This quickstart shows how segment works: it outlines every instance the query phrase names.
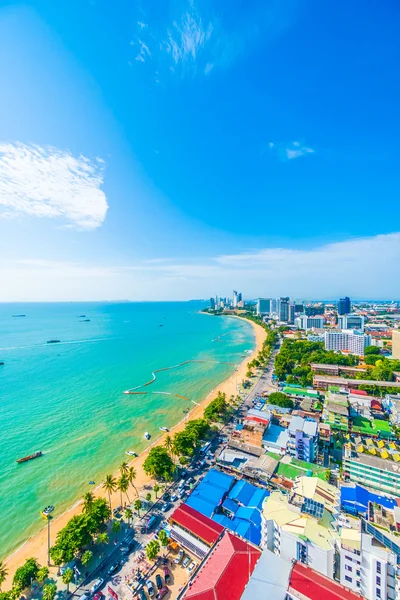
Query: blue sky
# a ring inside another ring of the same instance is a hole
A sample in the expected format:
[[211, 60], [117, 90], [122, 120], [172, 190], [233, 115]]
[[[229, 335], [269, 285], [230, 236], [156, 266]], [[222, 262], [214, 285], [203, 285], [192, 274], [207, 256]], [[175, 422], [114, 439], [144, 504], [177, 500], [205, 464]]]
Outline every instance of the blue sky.
[[117, 0], [31, 0], [0, 3], [0, 232], [0, 300], [157, 299], [184, 299], [230, 294], [233, 288], [243, 290], [246, 297], [288, 295], [298, 298], [333, 298], [345, 294], [355, 297], [400, 297], [399, 104], [399, 5], [393, 2], [274, 0], [214, 2], [206, 0]]

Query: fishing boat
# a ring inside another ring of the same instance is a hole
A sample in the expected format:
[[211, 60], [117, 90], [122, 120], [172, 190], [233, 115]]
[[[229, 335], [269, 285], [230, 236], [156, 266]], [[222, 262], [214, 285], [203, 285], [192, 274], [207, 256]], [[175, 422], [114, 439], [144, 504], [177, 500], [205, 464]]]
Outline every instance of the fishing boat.
[[0, 366], [3, 365], [4, 365], [4, 361], [0, 361]]
[[147, 431], [144, 433], [144, 437], [146, 440], [150, 440], [151, 436]]
[[16, 460], [17, 463], [21, 463], [29, 461], [34, 459], [43, 455], [44, 454], [40, 451], [36, 451], [31, 455]]
[[165, 427], [162, 426], [158, 428], [162, 431], [169, 432], [169, 429], [166, 427]]
[[26, 315], [24, 314], [16, 314], [11, 316], [14, 318], [19, 318], [26, 317]]
[[131, 450], [127, 450], [129, 451], [126, 451], [126, 454], [130, 456], [136, 457], [138, 456], [137, 453]]
[[95, 485], [95, 481], [89, 481], [89, 485]]
[[60, 340], [58, 339], [50, 339], [52, 340], [48, 340], [47, 343], [47, 344], [60, 343]]
[[52, 505], [47, 505], [41, 512], [42, 517], [46, 519], [48, 519], [49, 515], [54, 511], [54, 506]]

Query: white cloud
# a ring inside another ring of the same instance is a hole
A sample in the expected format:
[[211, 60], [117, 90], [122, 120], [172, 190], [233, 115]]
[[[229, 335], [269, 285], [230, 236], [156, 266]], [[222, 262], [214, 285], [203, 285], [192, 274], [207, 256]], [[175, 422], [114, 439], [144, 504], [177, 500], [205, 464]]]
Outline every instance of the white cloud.
[[34, 259], [0, 262], [0, 301], [31, 300], [83, 300], [87, 299], [176, 300], [206, 297], [214, 294], [229, 295], [233, 288], [241, 290], [246, 298], [289, 296], [306, 299], [332, 299], [344, 295], [360, 298], [400, 299], [400, 279], [397, 275], [400, 262], [400, 232], [372, 237], [355, 239], [318, 246], [310, 249], [270, 248], [235, 254], [222, 255], [206, 260], [178, 261], [165, 257], [138, 261], [132, 264], [120, 265], [93, 265]]
[[197, 11], [193, 3], [191, 3], [191, 10], [183, 14], [179, 21], [174, 21], [172, 26], [167, 33], [167, 38], [164, 44], [164, 50], [170, 54], [175, 64], [190, 62], [195, 62], [198, 56], [212, 36], [213, 30], [213, 26], [211, 22], [205, 22]]
[[140, 28], [143, 29], [145, 29], [149, 26], [146, 23], [139, 21], [137, 23]]
[[147, 45], [140, 39], [138, 39], [139, 49], [140, 47], [139, 52], [135, 59], [135, 60], [140, 61], [145, 63], [146, 59], [151, 57], [151, 54], [149, 49]]
[[92, 161], [83, 156], [75, 157], [69, 152], [48, 146], [43, 147], [34, 145], [0, 143], [0, 217], [13, 218], [25, 215], [60, 219], [69, 226], [84, 229], [94, 229], [100, 226], [105, 218], [108, 207], [106, 197], [100, 187], [103, 183], [104, 160], [98, 158]]
[[283, 161], [292, 160], [315, 152], [315, 149], [308, 146], [304, 145], [298, 141], [294, 141], [287, 144], [283, 143], [269, 142], [268, 147]]

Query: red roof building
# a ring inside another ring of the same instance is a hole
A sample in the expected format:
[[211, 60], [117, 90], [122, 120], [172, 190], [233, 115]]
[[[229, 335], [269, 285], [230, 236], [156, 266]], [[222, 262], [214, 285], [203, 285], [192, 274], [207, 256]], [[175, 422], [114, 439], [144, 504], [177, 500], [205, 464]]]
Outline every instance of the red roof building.
[[364, 600], [362, 596], [350, 590], [330, 579], [322, 575], [309, 567], [297, 562], [293, 568], [290, 577], [288, 592], [291, 598], [300, 598], [304, 600]]
[[206, 544], [210, 546], [214, 545], [224, 530], [224, 527], [192, 508], [186, 504], [182, 504], [170, 515], [170, 520], [171, 524], [176, 524], [199, 539]]
[[352, 394], [363, 396], [367, 396], [368, 395], [366, 391], [365, 390], [351, 389], [350, 387], [349, 392]]
[[249, 544], [240, 538], [226, 531], [225, 534], [214, 548], [194, 579], [192, 585], [188, 587], [183, 597], [186, 600], [239, 600], [261, 554], [258, 548]]

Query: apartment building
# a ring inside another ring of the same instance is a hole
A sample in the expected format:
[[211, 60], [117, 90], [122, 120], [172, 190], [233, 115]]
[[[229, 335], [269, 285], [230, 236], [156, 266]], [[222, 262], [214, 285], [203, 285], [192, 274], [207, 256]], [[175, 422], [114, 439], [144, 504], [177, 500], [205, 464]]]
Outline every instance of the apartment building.
[[[388, 494], [400, 495], [400, 453], [395, 444], [385, 445], [380, 451], [380, 456], [372, 454], [367, 450], [367, 445], [356, 444], [349, 442], [343, 446], [343, 475], [345, 480], [360, 484], [373, 489]], [[390, 445], [395, 446], [392, 451]]]
[[352, 313], [344, 315], [338, 317], [338, 328], [344, 330], [348, 330], [352, 329], [362, 331], [364, 331], [364, 317], [357, 314]]
[[371, 336], [367, 335], [360, 331], [354, 330], [349, 330], [335, 331], [326, 331], [324, 335], [325, 350], [342, 351], [346, 351], [359, 356], [363, 356], [365, 347], [370, 345], [371, 341]]

